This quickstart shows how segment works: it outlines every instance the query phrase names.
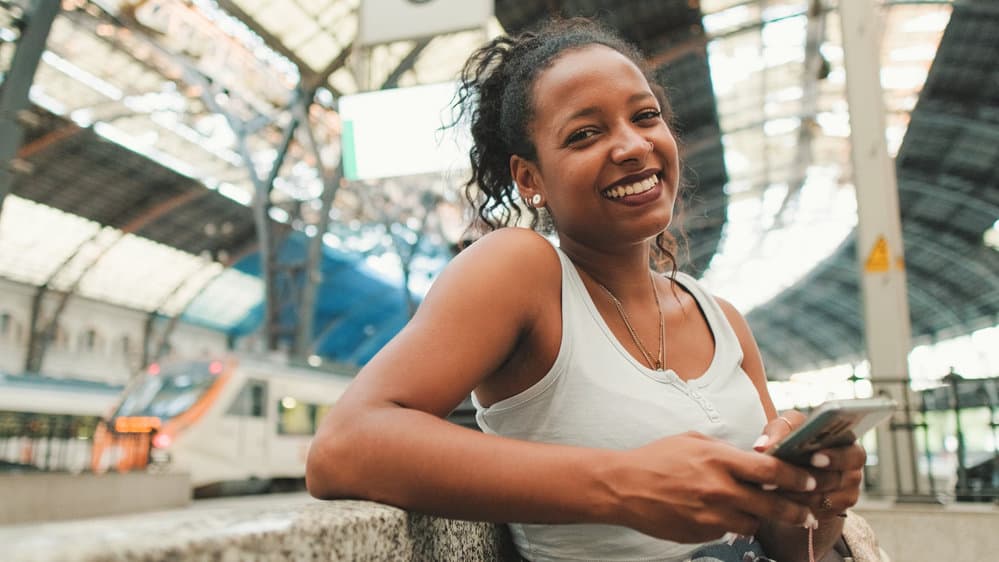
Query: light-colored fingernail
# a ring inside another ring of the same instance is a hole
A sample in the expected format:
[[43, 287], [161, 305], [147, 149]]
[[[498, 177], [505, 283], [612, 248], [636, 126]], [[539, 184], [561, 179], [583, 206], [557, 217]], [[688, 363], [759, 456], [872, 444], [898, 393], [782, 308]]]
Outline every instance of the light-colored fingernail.
[[767, 484], [762, 484], [761, 488], [765, 491], [773, 491], [779, 488], [776, 484], [772, 484], [766, 483]]
[[810, 529], [814, 530], [819, 528], [819, 520], [815, 518], [815, 517], [810, 510], [807, 517], [805, 517], [805, 522], [801, 524], [801, 529]]
[[811, 461], [812, 466], [819, 468], [823, 468], [829, 466], [831, 462], [830, 458], [825, 454], [821, 453], [817, 453], [812, 456]]
[[811, 491], [817, 488], [817, 482], [815, 478], [811, 476], [809, 476], [805, 484], [805, 491]]
[[757, 440], [753, 444], [754, 449], [762, 447], [766, 445], [770, 438], [766, 435], [760, 435]]

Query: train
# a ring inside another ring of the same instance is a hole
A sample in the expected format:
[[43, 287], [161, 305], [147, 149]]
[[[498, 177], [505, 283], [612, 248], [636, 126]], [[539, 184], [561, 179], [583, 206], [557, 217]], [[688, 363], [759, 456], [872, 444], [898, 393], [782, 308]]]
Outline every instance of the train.
[[104, 383], [52, 377], [38, 374], [15, 374], [0, 373], [0, 412], [9, 413], [98, 417], [107, 415], [122, 391], [122, 387]]
[[350, 370], [323, 370], [239, 356], [230, 356], [215, 359], [152, 364], [123, 390], [116, 406], [98, 427], [93, 439], [91, 460], [93, 472], [144, 470], [188, 473], [195, 497], [269, 491], [303, 481], [307, 454], [314, 432], [326, 412], [352, 382], [354, 373]]
[[54, 377], [31, 373], [21, 374], [0, 373], [0, 472], [17, 471], [58, 471], [78, 473], [88, 470], [90, 455], [89, 440], [101, 418], [110, 411], [123, 387], [92, 381], [84, 381]]

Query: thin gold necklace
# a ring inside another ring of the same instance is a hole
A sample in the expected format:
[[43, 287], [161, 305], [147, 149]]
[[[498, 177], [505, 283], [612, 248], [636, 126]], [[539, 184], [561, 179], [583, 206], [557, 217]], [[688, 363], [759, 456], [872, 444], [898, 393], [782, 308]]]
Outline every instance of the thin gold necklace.
[[625, 311], [621, 302], [608, 288], [598, 281], [594, 280], [609, 297], [619, 313], [631, 337], [636, 344], [646, 361], [654, 370], [663, 371], [664, 367], [665, 345], [665, 330], [664, 319], [654, 279], [650, 272], [650, 277], [658, 315], [659, 325], [659, 346], [657, 359], [654, 361], [631, 324], [629, 317]]

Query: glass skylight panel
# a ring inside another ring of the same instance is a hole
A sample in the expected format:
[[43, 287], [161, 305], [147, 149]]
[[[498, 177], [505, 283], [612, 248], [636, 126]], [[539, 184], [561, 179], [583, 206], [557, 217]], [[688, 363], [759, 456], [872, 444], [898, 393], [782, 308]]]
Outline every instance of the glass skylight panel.
[[[720, 294], [729, 298], [745, 312], [791, 284], [839, 246], [856, 222], [855, 199], [849, 180], [849, 118], [845, 95], [845, 76], [838, 13], [834, 9], [825, 14], [825, 40], [819, 51], [829, 65], [829, 75], [818, 81], [815, 105], [817, 130], [812, 131], [805, 187], [800, 193], [791, 192], [781, 220], [748, 200], [763, 194], [765, 201], [776, 188], [785, 189], [800, 165], [797, 161], [804, 106], [804, 81], [812, 79], [804, 73], [807, 1], [768, 2], [762, 19], [771, 20], [754, 30], [752, 23], [761, 17], [754, 4], [717, 0], [702, 2], [702, 10], [720, 12], [706, 15], [705, 24], [714, 37], [708, 48], [724, 143], [728, 164], [730, 204], [722, 242], [704, 279]], [[891, 154], [896, 153], [908, 123], [908, 115], [922, 86], [947, 19], [938, 14], [950, 12], [950, 6], [892, 6], [884, 9], [883, 70], [888, 127], [886, 133]]]
[[36, 72], [29, 97], [33, 103], [39, 98], [48, 99], [56, 102], [61, 109], [61, 114], [82, 107], [96, 107], [111, 101], [103, 94], [63, 73], [42, 61]]
[[126, 235], [112, 245], [101, 259], [82, 279], [79, 289], [80, 294], [104, 301], [149, 311], [154, 309], [191, 274], [205, 265], [202, 259], [158, 243], [132, 235]]
[[184, 319], [221, 329], [229, 329], [242, 320], [253, 308], [261, 303], [264, 297], [263, 283], [261, 279], [230, 268], [214, 279], [191, 303], [184, 314]]
[[61, 264], [70, 257], [83, 242], [92, 237], [98, 228], [97, 223], [9, 194], [4, 200], [3, 211], [0, 217], [0, 276], [38, 286], [45, 284]]
[[257, 0], [234, 0], [233, 3], [251, 17], [257, 25], [273, 36], [307, 65], [312, 72], [322, 71], [351, 41], [356, 30], [356, 17], [353, 12], [357, 5], [357, 0], [350, 1], [338, 0], [283, 0], [272, 2], [264, 2]]
[[206, 286], [226, 269], [218, 262], [203, 260], [203, 266], [191, 273], [175, 291], [167, 296], [165, 300], [161, 302], [158, 311], [163, 314], [170, 316], [181, 314], [194, 298], [204, 290]]
[[73, 289], [81, 279], [121, 237], [120, 231], [109, 227], [104, 227], [96, 231], [94, 236], [81, 244], [72, 256], [52, 277], [51, 287], [60, 290], [68, 291]]
[[327, 64], [330, 60], [328, 53], [340, 51], [341, 46], [326, 32], [317, 32], [297, 50], [303, 61], [311, 67], [316, 68], [322, 68], [322, 65]]

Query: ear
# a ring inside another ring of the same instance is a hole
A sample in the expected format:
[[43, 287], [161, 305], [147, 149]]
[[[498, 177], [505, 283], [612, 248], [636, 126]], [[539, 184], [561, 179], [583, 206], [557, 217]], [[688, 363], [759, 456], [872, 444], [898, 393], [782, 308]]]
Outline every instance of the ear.
[[511, 176], [518, 187], [520, 196], [525, 199], [529, 199], [535, 194], [542, 194], [544, 197], [543, 188], [543, 183], [540, 178], [540, 174], [536, 164], [518, 155], [512, 155], [510, 159], [510, 168]]

